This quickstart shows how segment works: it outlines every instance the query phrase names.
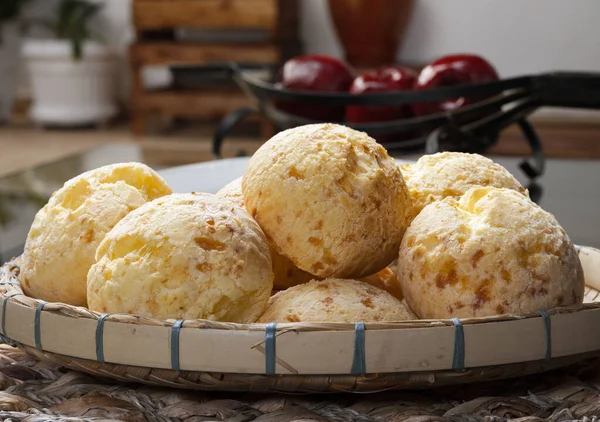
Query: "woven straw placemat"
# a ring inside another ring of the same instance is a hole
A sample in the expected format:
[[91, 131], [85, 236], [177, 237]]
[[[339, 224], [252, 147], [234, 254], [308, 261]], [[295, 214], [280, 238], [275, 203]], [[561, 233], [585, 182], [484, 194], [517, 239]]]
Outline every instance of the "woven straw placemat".
[[509, 380], [426, 391], [401, 391], [374, 394], [266, 395], [247, 393], [211, 393], [121, 384], [70, 371], [46, 362], [41, 362], [17, 349], [2, 343], [0, 350], [0, 421], [127, 421], [136, 422], [173, 421], [288, 422], [355, 421], [418, 422], [439, 421], [498, 422], [510, 419], [517, 419], [522, 422], [563, 421], [596, 421], [600, 413], [600, 358], [549, 373]]

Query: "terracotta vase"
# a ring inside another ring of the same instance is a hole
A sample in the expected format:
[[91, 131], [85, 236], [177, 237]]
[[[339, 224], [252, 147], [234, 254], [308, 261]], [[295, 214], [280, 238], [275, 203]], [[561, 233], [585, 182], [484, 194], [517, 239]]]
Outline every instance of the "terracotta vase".
[[355, 67], [372, 67], [395, 63], [398, 46], [405, 28], [408, 22], [412, 8], [412, 0], [328, 0], [329, 8], [336, 31], [345, 51], [346, 60]]

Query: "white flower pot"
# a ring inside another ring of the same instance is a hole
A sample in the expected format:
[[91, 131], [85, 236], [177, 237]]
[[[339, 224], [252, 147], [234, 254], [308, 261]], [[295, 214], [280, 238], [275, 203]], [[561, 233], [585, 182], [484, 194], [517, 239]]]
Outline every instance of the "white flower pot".
[[33, 103], [30, 114], [35, 122], [42, 125], [76, 126], [88, 124], [103, 124], [118, 113], [116, 89], [117, 58], [115, 53], [110, 47], [94, 42], [88, 42], [84, 46], [82, 59], [77, 61], [72, 58], [71, 44], [67, 41], [57, 40], [26, 40], [23, 45], [23, 54], [31, 80], [31, 87], [33, 95]]
[[0, 37], [0, 124], [8, 121], [10, 118], [12, 107], [18, 84], [19, 58], [19, 53], [20, 37], [17, 24], [11, 23], [3, 23], [0, 27]]

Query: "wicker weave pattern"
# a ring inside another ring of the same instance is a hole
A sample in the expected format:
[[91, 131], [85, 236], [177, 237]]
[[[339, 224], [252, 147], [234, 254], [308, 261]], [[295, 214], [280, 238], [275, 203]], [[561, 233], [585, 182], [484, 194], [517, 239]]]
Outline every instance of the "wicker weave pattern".
[[37, 360], [24, 352], [6, 345], [0, 345], [0, 420], [37, 422], [46, 421], [79, 422], [97, 420], [114, 420], [138, 422], [202, 421], [269, 422], [303, 421], [308, 422], [336, 421], [341, 422], [497, 422], [519, 418], [519, 422], [582, 421], [593, 422], [600, 413], [600, 359], [563, 370], [511, 380], [476, 384], [458, 389], [449, 388], [427, 391], [382, 393], [374, 395], [264, 395], [253, 393], [210, 393], [120, 384], [65, 370], [53, 363]]

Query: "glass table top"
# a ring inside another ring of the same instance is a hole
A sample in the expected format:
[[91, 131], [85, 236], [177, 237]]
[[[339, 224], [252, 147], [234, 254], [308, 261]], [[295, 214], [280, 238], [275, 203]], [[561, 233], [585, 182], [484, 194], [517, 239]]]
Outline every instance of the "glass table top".
[[[0, 177], [0, 261], [4, 262], [11, 258], [20, 254], [30, 226], [37, 212], [47, 201], [51, 194], [62, 186], [65, 181], [83, 172], [108, 164], [131, 161], [143, 162], [160, 172], [166, 170], [165, 165], [154, 161], [152, 155], [145, 154], [142, 146], [134, 144], [107, 144], [49, 163]], [[538, 203], [545, 209], [554, 214], [576, 244], [600, 247], [600, 161], [584, 160], [548, 159], [545, 174], [537, 181], [542, 188], [542, 195]], [[169, 175], [168, 180], [175, 193], [189, 191], [197, 166], [193, 164], [169, 169], [164, 173]], [[495, 161], [506, 167], [526, 186], [528, 181], [518, 166], [523, 158], [489, 156]], [[401, 160], [417, 160], [417, 155], [395, 157]], [[239, 176], [234, 172], [228, 176], [232, 179]], [[213, 184], [207, 190], [212, 190], [220, 184]], [[243, 158], [236, 165], [244, 165]], [[243, 167], [236, 171], [243, 172]]]

